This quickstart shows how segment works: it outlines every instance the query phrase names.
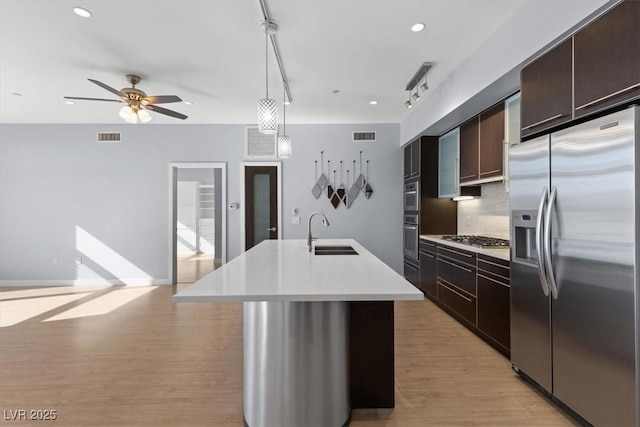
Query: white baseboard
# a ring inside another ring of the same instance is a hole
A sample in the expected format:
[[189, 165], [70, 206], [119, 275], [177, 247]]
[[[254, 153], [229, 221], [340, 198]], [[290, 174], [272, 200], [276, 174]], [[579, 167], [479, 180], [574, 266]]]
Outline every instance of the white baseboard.
[[123, 280], [117, 279], [70, 279], [68, 280], [0, 280], [0, 287], [37, 287], [60, 286], [96, 286], [115, 285], [138, 286], [172, 285], [171, 279], [127, 279]]

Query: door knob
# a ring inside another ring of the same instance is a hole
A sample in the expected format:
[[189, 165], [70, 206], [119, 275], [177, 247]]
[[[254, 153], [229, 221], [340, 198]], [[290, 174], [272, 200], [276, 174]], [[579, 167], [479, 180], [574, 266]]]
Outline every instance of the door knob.
[[275, 227], [270, 228], [266, 229], [267, 231], [276, 232], [277, 230], [277, 228]]

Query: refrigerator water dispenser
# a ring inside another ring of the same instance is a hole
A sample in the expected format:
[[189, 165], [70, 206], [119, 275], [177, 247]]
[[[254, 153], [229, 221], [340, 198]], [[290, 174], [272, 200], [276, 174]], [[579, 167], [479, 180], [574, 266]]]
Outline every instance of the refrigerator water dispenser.
[[512, 222], [514, 241], [513, 250], [514, 254], [513, 259], [527, 264], [532, 264], [536, 265], [538, 257], [536, 249], [536, 227], [537, 211], [533, 210], [514, 210], [512, 213], [511, 224]]

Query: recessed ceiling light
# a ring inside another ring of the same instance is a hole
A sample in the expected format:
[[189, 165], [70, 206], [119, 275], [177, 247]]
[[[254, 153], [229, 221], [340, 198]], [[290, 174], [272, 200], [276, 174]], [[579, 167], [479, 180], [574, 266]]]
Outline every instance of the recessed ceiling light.
[[411, 28], [412, 31], [414, 32], [418, 32], [422, 31], [425, 27], [425, 24], [423, 23], [415, 23]]
[[379, 102], [375, 100], [371, 100], [373, 101], [370, 101], [370, 105], [377, 105], [378, 103]]
[[190, 101], [184, 101], [182, 102], [186, 105], [192, 105], [194, 104]]
[[65, 101], [65, 104], [72, 105], [74, 105], [74, 102], [73, 102], [69, 100]]
[[13, 92], [12, 95], [21, 97], [23, 96], [22, 94], [17, 92]]
[[74, 7], [73, 9], [74, 13], [81, 17], [88, 18], [92, 16], [91, 12], [86, 9], [79, 7]]
[[335, 88], [332, 92], [332, 94], [338, 94], [340, 91], [336, 89]]

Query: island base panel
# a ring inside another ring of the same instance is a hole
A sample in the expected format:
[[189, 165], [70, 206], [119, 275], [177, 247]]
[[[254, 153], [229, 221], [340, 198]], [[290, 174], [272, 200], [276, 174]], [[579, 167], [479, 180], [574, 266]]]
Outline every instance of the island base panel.
[[270, 426], [344, 426], [350, 418], [348, 355], [349, 347], [349, 303], [340, 301], [323, 302], [244, 302], [244, 420], [249, 427]]

